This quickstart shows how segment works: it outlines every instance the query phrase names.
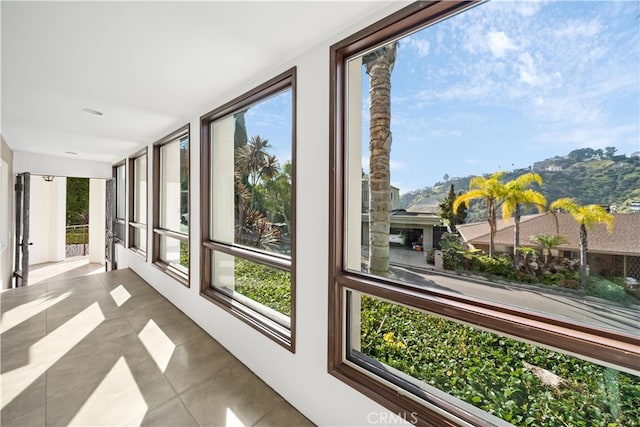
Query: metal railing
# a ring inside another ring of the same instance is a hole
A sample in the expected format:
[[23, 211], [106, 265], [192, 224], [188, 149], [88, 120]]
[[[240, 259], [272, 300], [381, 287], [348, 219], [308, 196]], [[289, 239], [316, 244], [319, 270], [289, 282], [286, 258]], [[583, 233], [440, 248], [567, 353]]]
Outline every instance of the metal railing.
[[89, 241], [89, 224], [83, 225], [65, 226], [65, 256], [68, 257], [88, 255], [89, 251], [88, 245]]

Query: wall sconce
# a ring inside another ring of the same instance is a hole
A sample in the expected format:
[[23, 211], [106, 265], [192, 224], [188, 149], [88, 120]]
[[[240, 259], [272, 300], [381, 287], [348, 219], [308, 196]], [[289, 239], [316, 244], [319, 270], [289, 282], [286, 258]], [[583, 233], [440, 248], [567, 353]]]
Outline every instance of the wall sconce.
[[41, 177], [43, 178], [45, 182], [52, 182], [54, 180], [54, 176], [48, 175], [44, 176]]

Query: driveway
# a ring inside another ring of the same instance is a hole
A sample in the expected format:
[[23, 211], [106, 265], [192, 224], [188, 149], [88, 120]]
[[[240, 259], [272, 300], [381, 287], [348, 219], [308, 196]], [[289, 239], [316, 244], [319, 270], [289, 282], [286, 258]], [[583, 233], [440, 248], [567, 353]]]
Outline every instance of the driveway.
[[[470, 297], [526, 309], [599, 327], [625, 332], [636, 336], [640, 336], [640, 305], [625, 306], [594, 297], [576, 295], [571, 291], [552, 290], [525, 284], [495, 282], [475, 277], [467, 277], [451, 272], [434, 270], [432, 266], [426, 264], [424, 252], [413, 251], [409, 248], [391, 246], [390, 254], [391, 273], [394, 278], [412, 283], [427, 288]], [[363, 268], [367, 265], [367, 248], [363, 246]]]

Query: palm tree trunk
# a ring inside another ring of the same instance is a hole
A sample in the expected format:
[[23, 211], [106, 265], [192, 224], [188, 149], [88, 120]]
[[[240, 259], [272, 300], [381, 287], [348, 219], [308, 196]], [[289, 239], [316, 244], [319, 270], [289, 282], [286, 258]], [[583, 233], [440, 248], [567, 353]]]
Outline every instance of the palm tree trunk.
[[580, 279], [581, 288], [585, 289], [587, 285], [588, 276], [587, 261], [587, 232], [585, 224], [581, 224], [580, 227]]
[[392, 139], [390, 127], [391, 111], [390, 99], [391, 81], [391, 73], [395, 62], [396, 50], [396, 42], [372, 52], [365, 60], [367, 71], [370, 77], [370, 193], [369, 220], [369, 270], [372, 274], [387, 275], [389, 266], [390, 189], [390, 155]]
[[489, 253], [489, 257], [493, 257], [494, 251], [494, 240], [496, 233], [497, 229], [496, 224], [496, 217], [495, 206], [493, 203], [489, 203], [488, 209], [489, 211], [489, 217], [488, 221], [490, 226], [490, 230]]
[[515, 221], [514, 230], [514, 240], [513, 257], [514, 267], [518, 268], [517, 267], [518, 261], [518, 250], [520, 246], [520, 222], [521, 218], [520, 207], [517, 203], [514, 212], [514, 223]]

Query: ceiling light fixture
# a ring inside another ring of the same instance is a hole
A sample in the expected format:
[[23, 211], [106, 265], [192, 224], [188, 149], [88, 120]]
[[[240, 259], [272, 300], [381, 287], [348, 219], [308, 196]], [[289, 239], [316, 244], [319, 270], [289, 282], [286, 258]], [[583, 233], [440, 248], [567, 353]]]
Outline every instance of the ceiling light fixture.
[[45, 182], [52, 182], [54, 180], [54, 176], [48, 175], [43, 176], [41, 177], [43, 178]]
[[92, 109], [88, 108], [83, 108], [82, 111], [86, 113], [91, 115], [102, 116], [103, 114], [103, 113], [97, 110]]
[[77, 152], [69, 151], [65, 151], [66, 154], [75, 155], [79, 154]]

